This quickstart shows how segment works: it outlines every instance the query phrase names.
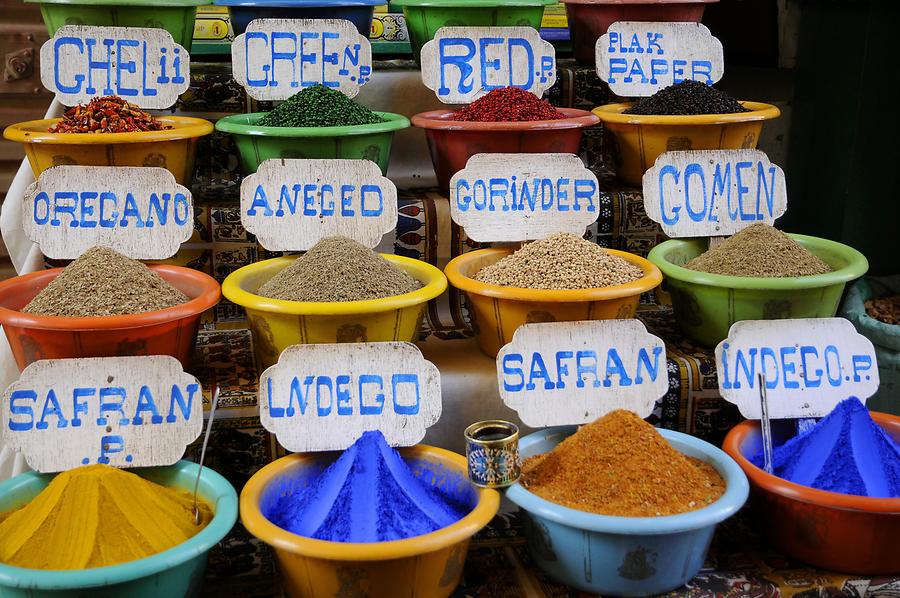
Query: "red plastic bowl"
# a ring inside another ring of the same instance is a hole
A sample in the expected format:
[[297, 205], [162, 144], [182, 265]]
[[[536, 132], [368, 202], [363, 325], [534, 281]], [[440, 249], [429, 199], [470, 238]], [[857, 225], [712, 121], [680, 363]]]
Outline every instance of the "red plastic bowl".
[[[857, 575], [894, 575], [900, 573], [900, 498], [870, 498], [823, 491], [789, 482], [768, 473], [752, 464], [745, 456], [759, 453], [762, 445], [759, 421], [745, 421], [732, 429], [725, 438], [723, 448], [740, 466], [749, 478], [756, 514], [770, 542], [785, 554], [820, 568]], [[872, 411], [872, 418], [896, 440], [900, 442], [900, 417]]]
[[12, 278], [0, 283], [0, 320], [20, 370], [39, 359], [145, 355], [172, 355], [188, 368], [202, 313], [217, 304], [220, 297], [220, 286], [210, 275], [188, 268], [169, 265], [149, 266], [191, 299], [186, 303], [161, 310], [129, 315], [93, 317], [63, 317], [29, 314], [19, 311], [61, 272], [60, 268], [40, 271]]
[[719, 0], [562, 0], [566, 5], [567, 19], [575, 57], [580, 64], [595, 65], [595, 47], [597, 39], [606, 33], [611, 24], [618, 21], [662, 22], [700, 22], [706, 3], [716, 2]]
[[440, 188], [447, 193], [450, 180], [455, 173], [463, 169], [471, 156], [481, 153], [578, 153], [584, 128], [598, 124], [600, 118], [588, 111], [560, 108], [567, 118], [556, 120], [516, 122], [475, 122], [450, 120], [454, 110], [440, 110], [425, 112], [412, 116], [412, 125], [425, 129], [432, 160]]

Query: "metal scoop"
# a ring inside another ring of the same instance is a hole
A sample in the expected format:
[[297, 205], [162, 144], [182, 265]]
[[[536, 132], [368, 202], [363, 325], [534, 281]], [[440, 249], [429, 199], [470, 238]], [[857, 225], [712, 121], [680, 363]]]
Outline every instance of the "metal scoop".
[[192, 511], [195, 525], [200, 525], [201, 521], [201, 516], [198, 504], [198, 494], [199, 484], [205, 456], [219, 396], [219, 388], [217, 384], [213, 390], [211, 405], [206, 429], [202, 446], [198, 469], [193, 492], [193, 507]]
[[760, 420], [762, 433], [764, 462], [764, 469], [768, 474], [773, 474], [773, 446], [770, 420], [768, 414], [768, 410], [765, 377], [759, 373], [758, 378], [760, 392], [761, 414]]

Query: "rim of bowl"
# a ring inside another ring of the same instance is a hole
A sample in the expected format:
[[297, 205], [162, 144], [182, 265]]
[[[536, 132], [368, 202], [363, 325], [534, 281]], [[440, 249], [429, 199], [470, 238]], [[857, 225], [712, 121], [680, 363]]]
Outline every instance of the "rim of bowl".
[[[204, 465], [201, 477], [217, 496], [214, 504], [215, 512], [213, 518], [205, 528], [184, 542], [166, 550], [147, 557], [110, 566], [76, 570], [46, 570], [22, 568], [0, 563], [0, 586], [16, 587], [34, 590], [72, 590], [130, 582], [145, 577], [171, 569], [208, 551], [226, 536], [237, 521], [238, 511], [238, 497], [234, 487], [220, 474]], [[193, 480], [199, 467], [195, 462], [180, 460], [173, 465], [159, 468], [175, 468], [185, 471]], [[13, 485], [13, 481], [49, 475], [27, 472], [0, 483], [0, 488]]]
[[[286, 268], [300, 256], [290, 256], [274, 258], [245, 266], [228, 275], [222, 284], [222, 293], [229, 300], [243, 307], [255, 310], [281, 314], [304, 315], [347, 315], [386, 312], [422, 304], [441, 295], [447, 287], [447, 279], [442, 271], [429, 263], [416, 259], [390, 254], [378, 254], [394, 265], [399, 267], [424, 284], [420, 289], [399, 295], [377, 299], [340, 302], [310, 302], [292, 301], [268, 298], [247, 291], [242, 286], [247, 277], [261, 270], [272, 269], [283, 263]], [[277, 273], [285, 268], [278, 268]]]
[[[507, 489], [506, 494], [508, 499], [530, 513], [566, 526], [589, 531], [608, 533], [639, 535], [669, 534], [689, 531], [717, 524], [737, 513], [747, 500], [749, 493], [749, 483], [743, 470], [727, 453], [707, 442], [690, 435], [666, 429], [656, 429], [668, 441], [684, 444], [708, 457], [702, 460], [715, 467], [726, 483], [725, 493], [712, 504], [697, 510], [667, 516], [643, 517], [616, 516], [596, 514], [565, 507], [542, 498], [528, 490], [518, 481]], [[520, 453], [529, 446], [555, 434], [572, 435], [578, 426], [559, 426], [533, 433], [520, 440]]]
[[[148, 266], [169, 282], [181, 280], [189, 280], [201, 286], [201, 292], [187, 302], [160, 310], [122, 315], [86, 317], [74, 317], [54, 316], [25, 313], [0, 306], [0, 324], [17, 327], [47, 330], [100, 330], [138, 328], [172, 321], [198, 315], [217, 304], [221, 295], [220, 284], [209, 275], [191, 268], [171, 265], [152, 265]], [[18, 276], [0, 282], [0, 296], [13, 292], [17, 286], [47, 279], [47, 285], [62, 272], [64, 268], [54, 268]]]
[[617, 5], [628, 4], [632, 5], [681, 4], [702, 4], [719, 2], [719, 0], [560, 0], [565, 3], [580, 4]]
[[659, 268], [648, 260], [632, 253], [613, 249], [603, 248], [608, 252], [638, 266], [643, 272], [643, 276], [637, 280], [622, 284], [599, 288], [567, 290], [537, 289], [504, 286], [482, 282], [463, 274], [463, 270], [473, 261], [483, 256], [497, 253], [499, 259], [515, 252], [515, 248], [495, 247], [467, 252], [451, 260], [446, 266], [444, 271], [451, 285], [465, 292], [501, 299], [522, 301], [561, 302], [608, 300], [637, 295], [651, 290], [661, 284], [663, 277]]
[[210, 4], [212, 0], [24, 0], [29, 3], [50, 4], [85, 5], [110, 6], [120, 6], [131, 7], [136, 6], [181, 7], [187, 8]]
[[[752, 483], [762, 489], [785, 498], [814, 505], [839, 509], [900, 515], [900, 498], [881, 498], [842, 494], [801, 485], [784, 479], [760, 469], [744, 456], [740, 448], [751, 432], [759, 429], [759, 422], [755, 420], [745, 420], [731, 429], [723, 442], [723, 450], [731, 456], [743, 470]], [[869, 412], [872, 417], [881, 428], [889, 425], [900, 433], [900, 416], [877, 412]]]
[[741, 100], [738, 102], [751, 111], [740, 113], [689, 115], [647, 115], [623, 114], [624, 110], [632, 106], [633, 102], [605, 104], [591, 111], [606, 123], [639, 125], [712, 125], [770, 120], [780, 116], [780, 110], [776, 106], [766, 103]]
[[827, 249], [844, 257], [849, 262], [846, 266], [828, 273], [798, 277], [745, 277], [715, 274], [691, 270], [671, 263], [668, 259], [668, 253], [686, 245], [702, 243], [702, 239], [672, 239], [659, 244], [650, 251], [648, 259], [662, 270], [665, 277], [694, 284], [725, 288], [756, 290], [800, 290], [823, 287], [851, 281], [863, 276], [868, 269], [868, 261], [862, 253], [847, 245], [826, 239], [805, 235], [785, 233], [815, 255], [814, 249]]
[[329, 137], [359, 135], [397, 131], [409, 127], [410, 123], [408, 118], [399, 114], [387, 112], [373, 112], [386, 120], [384, 122], [371, 124], [323, 127], [285, 127], [259, 126], [254, 124], [268, 112], [258, 112], [253, 113], [229, 115], [218, 120], [215, 125], [216, 130], [230, 134], [275, 137]]
[[33, 120], [10, 125], [4, 130], [3, 135], [7, 140], [24, 143], [48, 143], [64, 145], [98, 145], [173, 141], [204, 136], [213, 132], [213, 124], [209, 121], [201, 118], [177, 116], [154, 116], [160, 121], [174, 128], [166, 130], [119, 133], [87, 134], [67, 133], [51, 133], [46, 129], [63, 119], [59, 118]]
[[[278, 459], [262, 468], [247, 481], [240, 495], [240, 511], [242, 523], [249, 532], [267, 544], [292, 553], [323, 559], [343, 561], [377, 561], [404, 558], [439, 550], [468, 539], [490, 522], [499, 509], [500, 495], [496, 490], [472, 486], [478, 498], [475, 506], [466, 516], [450, 525], [430, 533], [399, 540], [369, 543], [334, 542], [301, 536], [280, 528], [265, 517], [259, 507], [261, 495], [275, 477], [283, 473], [296, 464], [316, 458], [316, 453], [297, 453]], [[399, 449], [403, 457], [422, 458], [435, 457], [445, 465], [451, 465], [467, 481], [467, 460], [463, 456], [445, 449], [422, 444], [412, 446]]]
[[444, 130], [497, 131], [525, 131], [582, 128], [598, 124], [601, 120], [598, 116], [589, 111], [569, 108], [557, 108], [567, 117], [563, 119], [535, 121], [499, 122], [457, 121], [449, 119], [457, 110], [446, 109], [427, 111], [414, 115], [411, 119], [413, 125], [420, 128]]
[[442, 8], [490, 8], [501, 11], [505, 8], [510, 7], [537, 6], [543, 6], [554, 4], [557, 0], [504, 0], [501, 4], [495, 0], [392, 0], [392, 4], [405, 7]]
[[338, 1], [332, 0], [213, 0], [212, 4], [219, 6], [226, 6], [246, 8], [326, 8], [330, 9], [339, 8], [353, 8], [384, 5], [388, 0], [342, 0]]

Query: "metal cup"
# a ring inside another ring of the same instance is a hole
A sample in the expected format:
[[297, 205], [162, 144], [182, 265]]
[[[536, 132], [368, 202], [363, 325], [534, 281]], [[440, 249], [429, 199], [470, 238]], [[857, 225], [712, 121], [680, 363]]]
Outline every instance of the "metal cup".
[[471, 424], [465, 429], [466, 451], [469, 477], [473, 484], [487, 488], [504, 488], [516, 482], [520, 474], [518, 445], [519, 437], [518, 427], [514, 424], [503, 420], [488, 420]]

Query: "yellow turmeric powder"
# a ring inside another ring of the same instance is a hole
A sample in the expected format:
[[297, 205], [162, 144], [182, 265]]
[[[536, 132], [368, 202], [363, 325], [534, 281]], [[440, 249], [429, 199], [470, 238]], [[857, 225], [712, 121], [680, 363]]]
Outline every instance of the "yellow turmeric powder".
[[81, 569], [107, 566], [143, 558], [171, 548], [191, 538], [207, 525], [213, 516], [210, 507], [200, 501], [201, 525], [194, 525], [192, 494], [153, 483], [135, 474], [104, 465], [92, 465], [64, 472], [55, 477], [47, 487], [27, 505], [0, 517], [0, 562], [19, 567], [50, 570]]

